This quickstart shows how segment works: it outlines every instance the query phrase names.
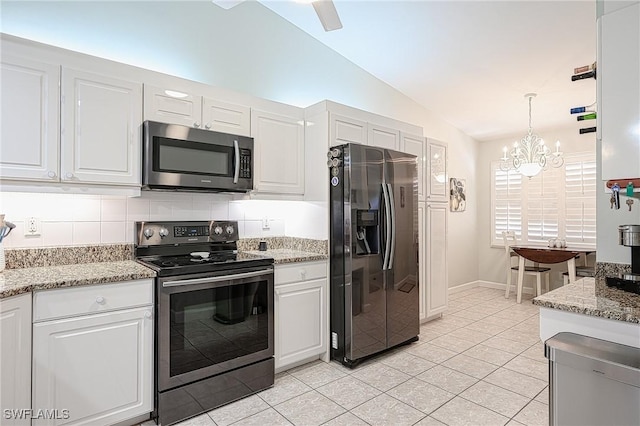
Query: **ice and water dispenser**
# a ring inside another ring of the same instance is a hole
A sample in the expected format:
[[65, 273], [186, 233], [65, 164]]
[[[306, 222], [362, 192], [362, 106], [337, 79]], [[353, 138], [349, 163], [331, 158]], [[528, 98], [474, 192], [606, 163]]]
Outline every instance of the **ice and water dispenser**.
[[378, 210], [360, 210], [356, 210], [355, 226], [356, 244], [356, 255], [379, 254], [380, 240]]

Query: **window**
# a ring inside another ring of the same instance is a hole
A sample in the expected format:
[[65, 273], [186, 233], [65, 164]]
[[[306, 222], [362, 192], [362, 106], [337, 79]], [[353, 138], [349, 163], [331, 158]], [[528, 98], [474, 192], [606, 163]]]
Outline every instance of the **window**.
[[564, 166], [557, 168], [550, 168], [529, 179], [512, 170], [506, 172], [501, 170], [497, 161], [491, 163], [492, 184], [492, 245], [503, 245], [502, 231], [513, 230], [519, 243], [546, 245], [551, 238], [565, 238], [569, 246], [596, 247], [596, 166], [595, 153], [566, 154]]

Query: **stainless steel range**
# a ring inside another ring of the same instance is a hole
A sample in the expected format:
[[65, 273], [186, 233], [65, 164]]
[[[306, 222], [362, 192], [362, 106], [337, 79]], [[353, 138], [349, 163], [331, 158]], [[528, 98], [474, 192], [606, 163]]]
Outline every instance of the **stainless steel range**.
[[236, 221], [189, 221], [185, 222], [136, 222], [136, 260], [157, 271], [156, 288], [155, 388], [156, 392], [154, 419], [158, 424], [169, 425], [199, 414], [269, 387], [274, 384], [274, 292], [273, 259], [244, 256], [237, 251], [238, 229]]

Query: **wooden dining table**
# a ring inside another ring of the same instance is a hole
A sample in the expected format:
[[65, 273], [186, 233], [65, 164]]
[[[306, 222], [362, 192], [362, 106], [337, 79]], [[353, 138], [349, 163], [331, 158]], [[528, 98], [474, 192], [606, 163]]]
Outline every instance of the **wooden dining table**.
[[554, 248], [539, 246], [531, 246], [515, 245], [510, 247], [519, 257], [518, 277], [517, 288], [517, 303], [521, 303], [521, 296], [523, 285], [525, 265], [526, 260], [539, 264], [554, 264], [566, 262], [569, 276], [569, 283], [574, 283], [576, 280], [576, 258], [582, 254], [587, 254], [595, 252], [595, 249], [577, 248]]

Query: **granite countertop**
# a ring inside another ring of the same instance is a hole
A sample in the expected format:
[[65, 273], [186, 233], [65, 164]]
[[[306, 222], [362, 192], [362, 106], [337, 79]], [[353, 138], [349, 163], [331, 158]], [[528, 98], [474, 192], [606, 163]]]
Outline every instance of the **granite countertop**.
[[328, 256], [324, 254], [284, 248], [276, 248], [274, 249], [269, 249], [265, 251], [251, 250], [246, 250], [238, 252], [242, 256], [254, 256], [257, 258], [273, 258], [275, 264], [279, 264], [299, 262], [328, 260]]
[[41, 290], [77, 286], [99, 284], [148, 278], [152, 278], [156, 276], [155, 272], [132, 260], [124, 261], [89, 263], [16, 269], [8, 269], [0, 273], [0, 299], [24, 293]]
[[613, 288], [607, 286], [604, 278], [583, 278], [572, 284], [568, 284], [533, 299], [533, 304], [538, 306], [621, 321], [640, 324], [640, 295]]

